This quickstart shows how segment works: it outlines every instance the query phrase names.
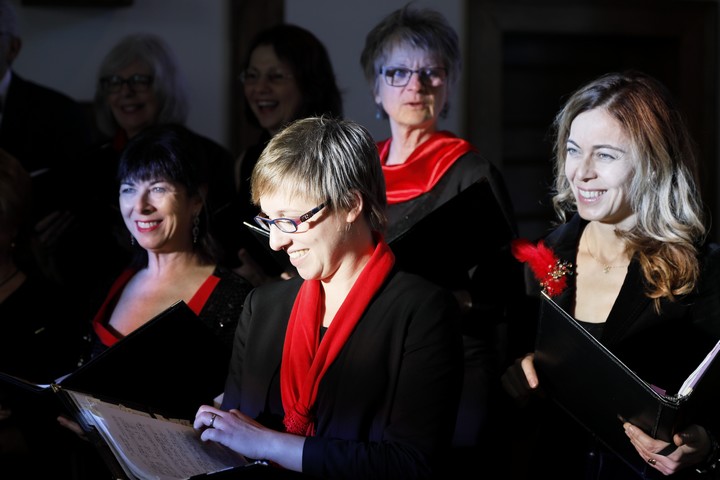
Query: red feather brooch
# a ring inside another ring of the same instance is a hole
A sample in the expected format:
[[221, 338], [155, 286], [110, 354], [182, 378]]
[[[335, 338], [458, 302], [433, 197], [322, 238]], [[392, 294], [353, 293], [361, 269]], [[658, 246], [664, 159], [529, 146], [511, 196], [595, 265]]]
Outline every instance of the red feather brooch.
[[527, 263], [537, 279], [538, 279], [543, 290], [551, 297], [559, 295], [567, 286], [567, 279], [566, 277], [573, 274], [571, 263], [559, 260], [550, 249], [546, 246], [542, 240], [536, 245], [525, 239], [520, 238], [514, 240], [511, 246], [514, 257], [521, 262]]

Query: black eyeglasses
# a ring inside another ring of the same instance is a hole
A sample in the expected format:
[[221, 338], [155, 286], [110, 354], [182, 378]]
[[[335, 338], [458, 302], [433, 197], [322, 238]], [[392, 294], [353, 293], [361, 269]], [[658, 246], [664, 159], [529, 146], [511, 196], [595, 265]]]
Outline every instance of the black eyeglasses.
[[443, 67], [428, 67], [415, 70], [402, 67], [394, 67], [382, 66], [380, 73], [384, 78], [388, 86], [402, 87], [408, 84], [413, 74], [418, 74], [419, 78], [422, 83], [436, 87], [443, 85], [447, 77], [447, 69]]
[[143, 92], [148, 90], [153, 83], [154, 77], [149, 75], [135, 74], [126, 79], [117, 75], [107, 76], [100, 79], [100, 83], [104, 91], [111, 93], [116, 93], [121, 91], [123, 85], [127, 84], [130, 89], [135, 92]]
[[279, 230], [285, 233], [296, 233], [300, 224], [307, 221], [326, 206], [330, 202], [328, 201], [323, 203], [297, 218], [293, 219], [289, 218], [282, 218], [270, 219], [259, 215], [254, 217], [255, 222], [265, 231], [270, 231], [270, 227], [274, 224]]
[[261, 78], [264, 76], [268, 83], [272, 85], [279, 85], [284, 83], [289, 79], [293, 77], [293, 75], [277, 71], [273, 71], [263, 74], [256, 70], [247, 70], [242, 72], [241, 72], [238, 78], [244, 85], [254, 85], [260, 82]]

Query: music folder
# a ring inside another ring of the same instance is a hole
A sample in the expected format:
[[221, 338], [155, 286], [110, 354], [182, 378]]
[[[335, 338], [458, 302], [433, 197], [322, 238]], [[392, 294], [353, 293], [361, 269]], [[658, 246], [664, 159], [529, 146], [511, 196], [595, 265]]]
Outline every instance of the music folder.
[[53, 386], [81, 391], [143, 405], [152, 405], [163, 409], [163, 413], [181, 418], [193, 418], [200, 404], [212, 404], [212, 400], [223, 391], [232, 348], [226, 344], [183, 302], [179, 301], [74, 371], [60, 378], [51, 380], [46, 384], [35, 383], [0, 372], [0, 388], [20, 398], [63, 411], [65, 406], [58, 401]]
[[87, 435], [88, 439], [94, 443], [111, 472], [112, 478], [120, 480], [181, 480], [207, 478], [226, 478], [226, 474], [230, 474], [235, 478], [242, 475], [237, 472], [257, 466], [267, 466], [267, 462], [251, 460], [217, 442], [200, 440], [200, 431], [193, 429], [193, 419], [182, 419], [167, 417], [145, 407], [113, 400], [104, 400], [94, 395], [68, 389], [56, 387], [59, 395]]
[[[396, 225], [388, 235], [387, 241], [395, 255], [397, 264], [405, 270], [427, 276], [443, 285], [449, 270], [468, 271], [489, 255], [493, 255], [510, 244], [514, 232], [487, 179], [483, 178], [474, 183], [449, 200], [429, 212], [415, 212], [416, 221], [411, 218]], [[480, 235], [473, 235], [471, 242], [463, 231], [479, 222]], [[439, 273], [439, 278], [431, 278]]]
[[680, 392], [670, 395], [643, 380], [586, 330], [544, 292], [535, 348], [535, 367], [543, 390], [566, 411], [639, 474], [645, 478], [660, 478], [660, 474], [646, 463], [631, 444], [622, 427], [623, 421], [628, 421], [644, 430], [650, 436], [672, 443], [672, 435], [693, 421], [693, 414], [699, 406], [718, 399], [711, 386], [720, 379], [720, 362], [713, 361], [720, 348], [720, 341], [695, 371], [690, 374]]

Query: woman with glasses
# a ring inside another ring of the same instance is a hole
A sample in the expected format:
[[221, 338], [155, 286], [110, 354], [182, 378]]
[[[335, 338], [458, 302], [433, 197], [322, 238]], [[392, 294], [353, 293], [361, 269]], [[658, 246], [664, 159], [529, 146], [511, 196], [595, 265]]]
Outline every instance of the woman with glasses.
[[[98, 233], [107, 237], [103, 243], [99, 241], [92, 245], [99, 257], [96, 275], [103, 274], [103, 280], [111, 281], [130, 259], [130, 245], [129, 238], [117, 210], [117, 185], [116, 176], [119, 159], [128, 142], [148, 127], [169, 124], [184, 125], [188, 116], [189, 102], [185, 79], [173, 50], [162, 38], [150, 33], [136, 33], [121, 38], [103, 58], [97, 72], [94, 106], [98, 128], [105, 138], [83, 157], [80, 166], [83, 178], [93, 178], [78, 194], [76, 216], [87, 215], [81, 209], [91, 204], [99, 210], [93, 218]], [[232, 267], [236, 258], [238, 221], [231, 208], [234, 192], [231, 178], [232, 156], [228, 150], [206, 137], [195, 134], [211, 173], [207, 202], [216, 229], [215, 234], [223, 249], [220, 261]], [[98, 294], [102, 294], [108, 285], [93, 278], [93, 285], [101, 284]], [[71, 250], [67, 257], [74, 265], [79, 257]], [[74, 244], [82, 243], [82, 252], [86, 251], [87, 245], [75, 239]], [[103, 251], [109, 248], [114, 253], [110, 255]]]
[[[452, 261], [441, 261], [453, 252], [432, 249], [442, 235], [454, 235], [461, 239], [470, 234], [457, 225], [449, 233], [442, 224], [437, 226], [437, 238], [425, 238], [429, 255], [439, 260], [434, 267], [422, 264], [412, 266], [420, 273], [453, 291], [461, 308], [466, 352], [466, 368], [465, 385], [454, 443], [459, 447], [477, 448], [484, 433], [491, 386], [495, 388], [496, 377], [499, 373], [497, 362], [502, 359], [501, 342], [495, 338], [504, 323], [512, 294], [522, 294], [522, 277], [509, 253], [509, 243], [516, 230], [512, 206], [500, 173], [472, 144], [439, 127], [439, 121], [448, 112], [450, 95], [460, 77], [461, 59], [457, 34], [439, 12], [406, 6], [389, 14], [368, 33], [360, 60], [377, 107], [378, 118], [388, 118], [392, 137], [377, 143], [387, 188], [388, 210], [388, 239], [391, 243], [401, 233], [478, 181], [487, 181], [496, 200], [491, 204], [467, 204], [463, 206], [469, 223], [477, 225], [482, 233], [480, 238], [458, 241], [456, 249], [467, 249], [467, 256], [473, 256], [472, 269], [457, 268]], [[464, 456], [475, 463], [478, 452]]]
[[[239, 79], [243, 86], [245, 115], [249, 124], [261, 128], [261, 134], [257, 142], [247, 147], [240, 155], [235, 163], [235, 181], [240, 203], [240, 214], [243, 221], [250, 221], [257, 213], [256, 207], [252, 204], [250, 192], [250, 176], [260, 154], [270, 138], [291, 121], [309, 116], [326, 114], [340, 119], [343, 113], [342, 99], [326, 47], [309, 31], [296, 25], [280, 24], [261, 31], [252, 41], [242, 67], [242, 72]], [[280, 268], [256, 241], [248, 236], [244, 244], [245, 248], [240, 254], [245, 264], [238, 271], [258, 285], [281, 273]]]
[[313, 117], [296, 121], [273, 137], [260, 157], [251, 178], [253, 200], [261, 209], [256, 221], [269, 232], [270, 247], [287, 253], [299, 276], [257, 287], [247, 296], [238, 327], [221, 409], [200, 406], [194, 422], [204, 441], [220, 442], [250, 458], [266, 460], [284, 471], [300, 472], [314, 478], [377, 479], [414, 479], [439, 478], [454, 423], [462, 376], [462, 345], [455, 318], [457, 306], [451, 294], [419, 276], [397, 269], [394, 255], [383, 238], [386, 220], [384, 181], [374, 141], [367, 130], [356, 123], [324, 117]]

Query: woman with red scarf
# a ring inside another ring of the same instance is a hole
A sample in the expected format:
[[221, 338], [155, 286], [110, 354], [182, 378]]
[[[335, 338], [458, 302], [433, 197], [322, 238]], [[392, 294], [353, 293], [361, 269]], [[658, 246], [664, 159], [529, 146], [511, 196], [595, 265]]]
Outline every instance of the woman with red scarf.
[[202, 430], [201, 439], [222, 443], [250, 458], [267, 460], [285, 470], [272, 469], [273, 473], [301, 472], [317, 478], [423, 479], [439, 477], [451, 439], [461, 387], [462, 365], [461, 338], [457, 322], [457, 305], [449, 292], [418, 276], [399, 270], [383, 235], [386, 223], [384, 182], [375, 144], [366, 129], [350, 121], [314, 117], [297, 121], [273, 137], [259, 159], [251, 178], [253, 202], [261, 208], [255, 223], [268, 231], [271, 249], [286, 252], [299, 275], [289, 280], [262, 285], [251, 292], [245, 302], [237, 332], [221, 409], [203, 405], [196, 414], [195, 427]]
[[[454, 442], [456, 446], [478, 449], [461, 456], [475, 463], [482, 450], [478, 445], [487, 432], [489, 393], [499, 377], [498, 362], [505, 359], [496, 336], [506, 322], [508, 309], [514, 302], [512, 295], [523, 295], [522, 275], [509, 252], [509, 244], [516, 230], [512, 205], [500, 172], [467, 141], [437, 127], [439, 119], [447, 114], [451, 91], [459, 76], [461, 60], [457, 34], [439, 12], [406, 6], [391, 13], [369, 32], [361, 57], [361, 63], [377, 106], [378, 118], [387, 117], [392, 137], [377, 143], [386, 184], [388, 205], [388, 240], [390, 244], [400, 234], [477, 182], [486, 182], [496, 202], [465, 204], [463, 225], [438, 225], [436, 238], [427, 238], [422, 242], [430, 260], [412, 266], [418, 273], [453, 291], [461, 308], [466, 355], [465, 384]], [[451, 259], [458, 253], [450, 250], [466, 250], [466, 255], [472, 257], [469, 270]], [[444, 250], [437, 247], [447, 235], [457, 236], [457, 248]]]

